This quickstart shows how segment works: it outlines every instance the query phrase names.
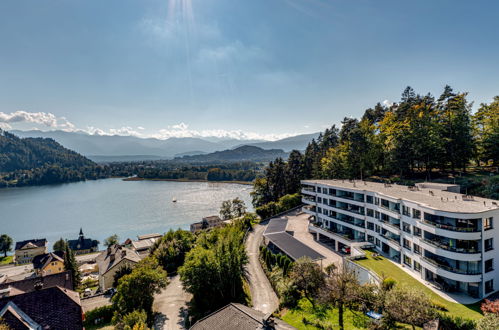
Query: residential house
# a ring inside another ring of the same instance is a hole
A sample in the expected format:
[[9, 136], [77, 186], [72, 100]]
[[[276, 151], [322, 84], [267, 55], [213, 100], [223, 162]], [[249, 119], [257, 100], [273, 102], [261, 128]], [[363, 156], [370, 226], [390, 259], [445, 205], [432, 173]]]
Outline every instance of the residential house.
[[350, 180], [303, 180], [302, 185], [303, 202], [308, 205], [303, 210], [311, 216], [309, 231], [320, 241], [330, 246], [336, 251], [348, 253], [368, 243], [392, 261], [404, 267], [409, 274], [425, 283], [443, 291], [466, 295], [479, 299], [491, 294], [499, 288], [499, 247], [495, 247], [499, 233], [499, 226], [495, 223], [499, 218], [499, 201], [459, 193], [459, 186], [427, 182], [409, 186]]
[[97, 252], [98, 250], [99, 241], [88, 238], [85, 238], [81, 227], [80, 229], [79, 235], [78, 239], [74, 240], [68, 240], [67, 242], [69, 246], [70, 249], [74, 251], [76, 255], [86, 254], [88, 253]]
[[52, 252], [36, 256], [33, 260], [33, 265], [36, 275], [46, 275], [59, 273], [64, 271], [64, 252], [56, 251], [58, 252]]
[[99, 287], [102, 292], [113, 287], [114, 277], [117, 271], [123, 267], [129, 266], [130, 267], [134, 267], [141, 259], [140, 255], [135, 251], [119, 244], [115, 244], [107, 248], [107, 250], [101, 252], [96, 259], [99, 269]]
[[70, 290], [74, 290], [71, 273], [70, 271], [65, 271], [60, 273], [43, 276], [30, 277], [22, 280], [12, 281], [11, 279], [7, 278], [4, 282], [0, 283], [0, 298], [22, 294], [27, 293], [44, 288], [58, 287]]
[[150, 250], [156, 241], [162, 237], [163, 235], [155, 233], [151, 234], [142, 235], [138, 236], [138, 240], [132, 240], [129, 238], [124, 242], [124, 246], [131, 249], [135, 251], [143, 258], [149, 255]]
[[25, 293], [0, 298], [0, 318], [6, 323], [9, 328], [13, 329], [60, 330], [58, 329], [75, 330], [79, 330], [83, 329], [83, 315], [82, 308], [78, 292], [57, 286], [32, 291]]
[[221, 217], [214, 215], [216, 216], [210, 216], [202, 218], [202, 221], [194, 223], [190, 225], [190, 230], [193, 234], [194, 233], [201, 230], [210, 229], [223, 226], [227, 223], [220, 218]]
[[230, 303], [224, 307], [205, 317], [196, 322], [189, 330], [211, 330], [215, 329], [220, 330], [231, 330], [235, 329], [240, 330], [256, 330], [260, 329], [265, 330], [290, 330], [295, 328], [281, 320], [273, 318], [272, 314], [266, 314], [241, 304], [235, 303]]
[[27, 264], [32, 263], [34, 257], [38, 255], [45, 254], [47, 253], [47, 239], [33, 239], [17, 242], [16, 241], [15, 250], [15, 263], [19, 265], [22, 264]]

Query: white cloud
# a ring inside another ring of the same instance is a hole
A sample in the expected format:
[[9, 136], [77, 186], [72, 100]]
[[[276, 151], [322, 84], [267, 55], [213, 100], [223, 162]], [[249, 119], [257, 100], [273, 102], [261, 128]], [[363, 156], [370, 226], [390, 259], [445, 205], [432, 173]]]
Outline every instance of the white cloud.
[[200, 130], [190, 129], [188, 124], [181, 122], [167, 127], [155, 132], [146, 132], [144, 127], [138, 126], [135, 128], [128, 126], [116, 128], [103, 129], [89, 125], [85, 128], [79, 128], [64, 117], [58, 117], [51, 113], [39, 112], [16, 111], [11, 113], [0, 112], [0, 128], [7, 130], [12, 129], [27, 123], [39, 125], [29, 128], [34, 130], [47, 127], [52, 130], [62, 130], [68, 132], [75, 132], [93, 135], [108, 135], [133, 136], [141, 138], [155, 138], [160, 139], [193, 137], [198, 138], [215, 138], [226, 139], [249, 140], [267, 140], [272, 141], [296, 135], [287, 133], [281, 134], [263, 134], [238, 130], [212, 129]]
[[387, 107], [391, 107], [394, 103], [388, 100], [384, 100], [382, 103], [383, 105]]
[[54, 129], [58, 129], [67, 131], [71, 131], [75, 129], [75, 125], [70, 122], [64, 117], [58, 117], [52, 113], [38, 112], [29, 112], [20, 110], [20, 111], [11, 112], [11, 113], [0, 112], [0, 122], [5, 126], [10, 124], [21, 123], [28, 123], [37, 124]]

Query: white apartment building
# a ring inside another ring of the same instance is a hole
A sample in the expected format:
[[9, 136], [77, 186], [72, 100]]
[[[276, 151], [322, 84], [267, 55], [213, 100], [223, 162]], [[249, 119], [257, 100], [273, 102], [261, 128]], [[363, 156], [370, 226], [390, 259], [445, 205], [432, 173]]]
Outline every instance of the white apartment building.
[[463, 293], [476, 298], [482, 298], [499, 289], [499, 228], [494, 228], [494, 220], [499, 221], [499, 201], [459, 194], [459, 186], [431, 183], [419, 183], [414, 187], [361, 181], [341, 180], [303, 180], [302, 191], [305, 212], [312, 215], [308, 230], [316, 235], [316, 239], [327, 244], [338, 251], [370, 243], [385, 256], [409, 269], [413, 276], [421, 278], [444, 291], [452, 293]]

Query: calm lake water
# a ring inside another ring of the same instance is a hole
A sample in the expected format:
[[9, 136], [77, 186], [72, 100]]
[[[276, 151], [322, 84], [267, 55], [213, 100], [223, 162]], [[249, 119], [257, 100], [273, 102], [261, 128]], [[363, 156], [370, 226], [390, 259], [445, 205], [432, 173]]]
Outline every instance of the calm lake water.
[[[246, 203], [247, 207], [251, 210], [251, 199], [249, 194], [253, 188], [249, 185], [198, 182], [138, 181], [124, 181], [120, 179], [106, 179], [102, 180], [45, 186], [0, 189], [0, 234], [6, 233], [16, 241], [34, 238], [46, 238], [49, 242], [49, 248], [58, 238], [76, 239], [81, 226], [86, 237], [97, 239], [102, 243], [105, 238], [116, 233], [122, 242], [129, 237], [135, 240], [137, 235], [152, 233], [163, 233], [172, 228], [188, 229], [191, 222], [200, 221], [203, 216], [217, 215], [222, 201], [239, 197]], [[172, 202], [173, 197], [177, 199], [177, 203]]]

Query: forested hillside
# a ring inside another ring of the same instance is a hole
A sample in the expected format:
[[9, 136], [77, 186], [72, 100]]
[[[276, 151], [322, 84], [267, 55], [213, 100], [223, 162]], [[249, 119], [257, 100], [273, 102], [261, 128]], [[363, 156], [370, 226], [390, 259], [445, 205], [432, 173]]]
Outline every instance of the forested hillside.
[[10, 133], [0, 130], [0, 187], [11, 186], [15, 186], [34, 185], [78, 181], [106, 177], [105, 169], [96, 165], [95, 163], [83, 156], [75, 152], [65, 148], [52, 139], [36, 138], [20, 138]]
[[300, 179], [363, 179], [405, 182], [409, 183], [416, 180], [449, 180], [460, 184], [471, 193], [493, 198], [499, 198], [499, 175], [496, 170], [499, 163], [499, 95], [489, 104], [481, 104], [475, 114], [471, 113], [471, 103], [467, 98], [467, 93], [456, 93], [447, 85], [442, 94], [437, 98], [429, 94], [423, 95], [416, 94], [411, 87], [405, 89], [399, 102], [386, 106], [379, 103], [365, 111], [361, 118], [344, 118], [341, 129], [332, 127], [310, 142], [304, 154], [297, 151], [291, 152], [287, 162], [279, 158], [269, 164], [265, 171], [264, 177], [256, 180], [253, 198], [255, 206], [263, 205], [276, 200], [283, 196], [299, 191]]
[[180, 161], [202, 163], [225, 162], [237, 162], [244, 161], [263, 162], [267, 162], [279, 157], [286, 158], [287, 154], [281, 149], [273, 149], [267, 150], [259, 147], [246, 145], [232, 149], [221, 151], [217, 151], [209, 154], [185, 156], [174, 159]]

